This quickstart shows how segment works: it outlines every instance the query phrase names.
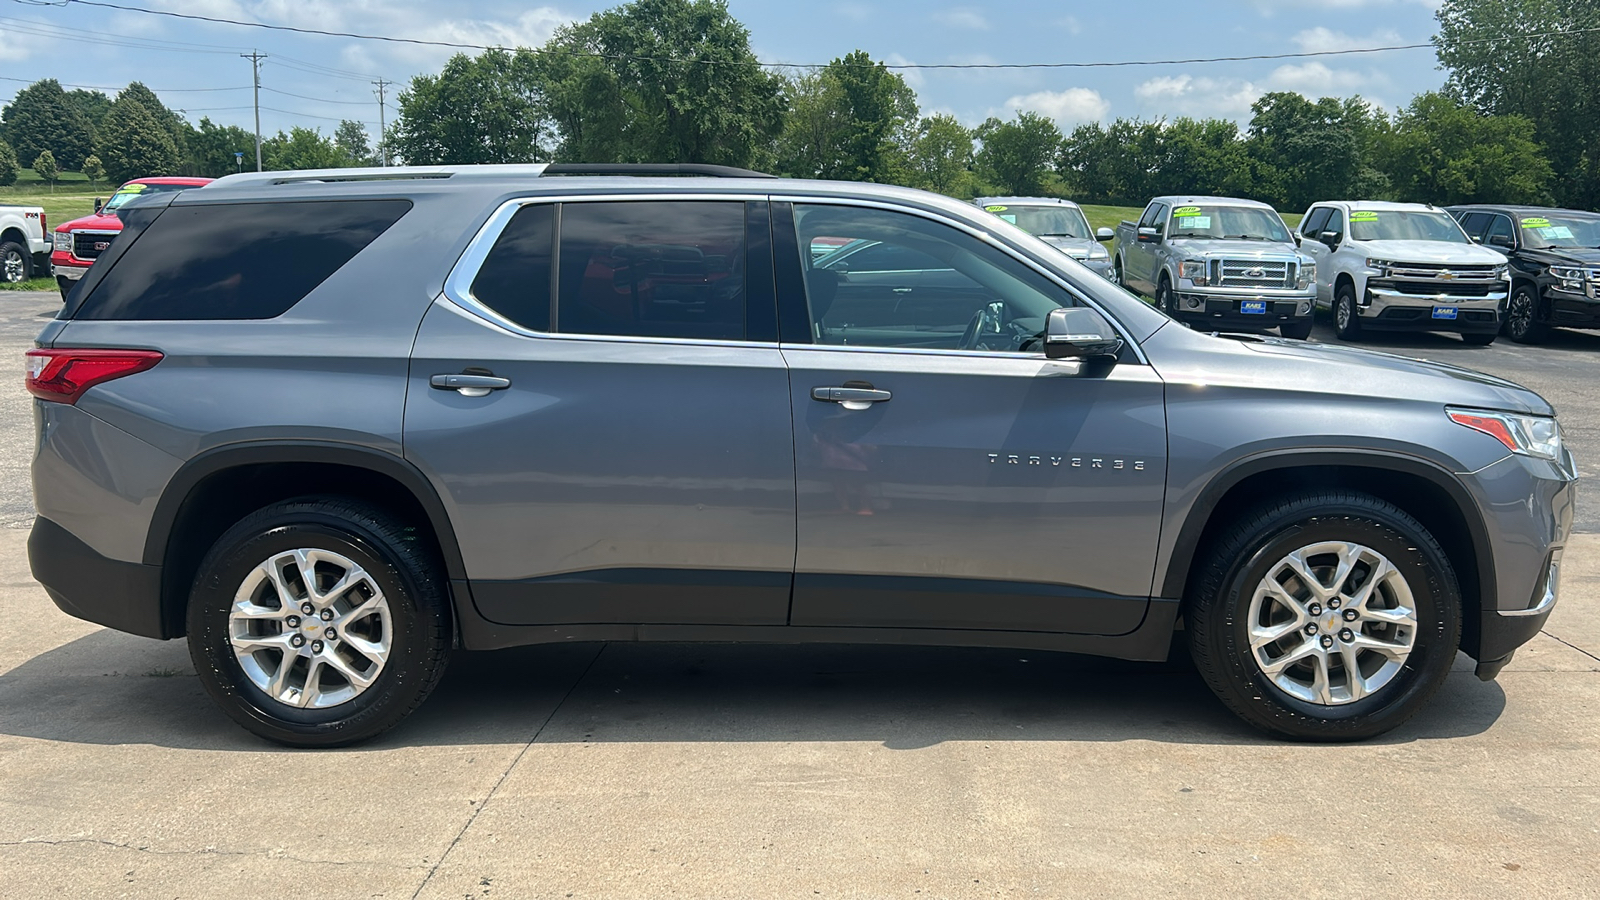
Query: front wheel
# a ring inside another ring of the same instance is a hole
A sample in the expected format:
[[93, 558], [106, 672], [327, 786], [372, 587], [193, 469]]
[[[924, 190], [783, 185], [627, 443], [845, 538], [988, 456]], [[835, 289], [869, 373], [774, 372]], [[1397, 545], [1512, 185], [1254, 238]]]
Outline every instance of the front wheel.
[[425, 699], [443, 673], [450, 646], [449, 617], [442, 574], [434, 553], [401, 523], [375, 509], [346, 500], [310, 498], [276, 503], [248, 516], [222, 535], [200, 564], [188, 607], [188, 645], [203, 687], [231, 718], [259, 736], [293, 747], [332, 747], [363, 741], [395, 725]]
[[1359, 339], [1361, 332], [1361, 324], [1353, 284], [1345, 283], [1338, 288], [1334, 302], [1334, 316], [1337, 335], [1343, 340], [1352, 341]]
[[1453, 569], [1441, 546], [1415, 518], [1386, 501], [1356, 492], [1328, 491], [1303, 494], [1266, 505], [1241, 518], [1211, 544], [1187, 602], [1186, 622], [1196, 666], [1215, 693], [1241, 718], [1263, 731], [1288, 739], [1325, 742], [1366, 739], [1394, 728], [1418, 712], [1445, 679], [1460, 642], [1461, 599]]
[[1164, 276], [1159, 280], [1155, 298], [1156, 304], [1159, 308], [1170, 316], [1176, 318], [1178, 312], [1176, 296], [1172, 289], [1170, 281]]
[[1508, 301], [1502, 331], [1515, 342], [1527, 344], [1537, 344], [1547, 339], [1549, 334], [1549, 326], [1538, 320], [1539, 301], [1537, 294], [1532, 286], [1524, 284], [1519, 286]]

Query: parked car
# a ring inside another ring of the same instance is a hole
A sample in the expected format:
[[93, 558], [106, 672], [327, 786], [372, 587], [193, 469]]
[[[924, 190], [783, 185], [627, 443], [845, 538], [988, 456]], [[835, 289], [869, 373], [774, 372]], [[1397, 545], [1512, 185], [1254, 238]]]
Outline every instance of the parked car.
[[1449, 214], [1429, 205], [1364, 201], [1330, 201], [1313, 204], [1303, 218], [1297, 238], [1318, 263], [1317, 293], [1319, 306], [1332, 307], [1338, 336], [1354, 342], [1366, 331], [1443, 331], [1459, 333], [1466, 344], [1487, 345], [1493, 342], [1500, 326], [1500, 313], [1509, 291], [1505, 254], [1474, 244]]
[[[1484, 374], [1346, 347], [1188, 330], [1020, 229], [960, 201], [897, 187], [773, 179], [716, 167], [528, 165], [230, 175], [201, 191], [143, 197], [122, 208], [125, 227], [26, 355], [37, 420], [32, 572], [66, 613], [154, 639], [186, 637], [203, 687], [244, 728], [286, 745], [327, 746], [363, 740], [401, 721], [436, 685], [452, 650], [594, 640], [885, 642], [1018, 647], [1160, 661], [1181, 636], [1211, 689], [1244, 720], [1277, 736], [1307, 740], [1365, 739], [1407, 720], [1442, 683], [1461, 648], [1487, 680], [1542, 626], [1556, 601], [1577, 471], [1550, 405], [1530, 390]], [[907, 249], [939, 266], [937, 290], [845, 279], [810, 259], [820, 237]], [[731, 177], [622, 178], [667, 172]]]
[[51, 269], [63, 298], [99, 256], [105, 252], [123, 226], [117, 214], [121, 207], [132, 199], [146, 195], [181, 191], [207, 184], [213, 179], [193, 177], [150, 177], [131, 180], [120, 187], [93, 214], [66, 222], [55, 229], [50, 257]]
[[1163, 196], [1152, 199], [1137, 222], [1123, 221], [1116, 230], [1113, 280], [1154, 299], [1169, 316], [1205, 329], [1262, 329], [1277, 326], [1283, 337], [1305, 339], [1313, 328], [1315, 261], [1297, 250], [1289, 230], [1275, 210], [1266, 204], [1242, 199], [1190, 196]]
[[15, 284], [29, 280], [39, 270], [49, 251], [48, 225], [44, 209], [36, 206], [0, 205], [0, 280]]
[[1115, 233], [1109, 228], [1092, 229], [1078, 204], [1058, 198], [1022, 197], [984, 197], [975, 199], [973, 203], [1051, 244], [1103, 277], [1112, 278], [1110, 252], [1101, 244], [1113, 239]]
[[1474, 205], [1448, 208], [1472, 240], [1508, 255], [1511, 276], [1510, 293], [1502, 317], [1502, 333], [1521, 343], [1539, 343], [1547, 338], [1551, 327], [1600, 328], [1600, 214], [1572, 210], [1500, 205]]

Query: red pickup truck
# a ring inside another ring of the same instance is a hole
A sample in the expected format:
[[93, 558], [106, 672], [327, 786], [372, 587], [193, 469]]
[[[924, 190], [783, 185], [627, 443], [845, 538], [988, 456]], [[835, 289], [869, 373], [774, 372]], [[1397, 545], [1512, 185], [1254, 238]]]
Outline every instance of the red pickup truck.
[[153, 193], [180, 191], [209, 184], [214, 179], [195, 177], [150, 177], [131, 180], [124, 184], [93, 214], [67, 222], [55, 228], [51, 258], [52, 271], [64, 299], [76, 281], [80, 279], [97, 257], [105, 251], [123, 225], [115, 213], [119, 207], [137, 197]]

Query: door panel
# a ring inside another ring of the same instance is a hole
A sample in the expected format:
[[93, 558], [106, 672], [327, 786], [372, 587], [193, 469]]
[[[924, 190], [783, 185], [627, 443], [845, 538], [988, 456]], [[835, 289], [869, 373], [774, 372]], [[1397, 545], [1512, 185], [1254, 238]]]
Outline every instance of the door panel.
[[[1166, 446], [1162, 384], [1146, 366], [1118, 366], [1106, 377], [1075, 377], [1039, 356], [914, 353], [786, 345], [795, 420], [798, 544], [792, 624], [1026, 630], [1119, 634], [1135, 629], [1146, 614], [1164, 490]], [[813, 388], [849, 385], [888, 391], [891, 398], [854, 409], [812, 398]]]

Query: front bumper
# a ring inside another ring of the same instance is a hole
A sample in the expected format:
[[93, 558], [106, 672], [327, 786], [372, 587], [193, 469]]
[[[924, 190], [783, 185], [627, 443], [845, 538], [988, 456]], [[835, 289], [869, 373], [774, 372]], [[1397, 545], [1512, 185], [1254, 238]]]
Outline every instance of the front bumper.
[[[1395, 289], [1369, 286], [1357, 309], [1363, 329], [1382, 330], [1446, 331], [1465, 333], [1493, 333], [1499, 331], [1501, 312], [1508, 294], [1504, 290], [1481, 295], [1462, 296], [1445, 294], [1431, 295], [1403, 292]], [[1435, 309], [1452, 308], [1456, 310], [1455, 319], [1435, 318]]]
[[71, 281], [76, 281], [82, 278], [92, 263], [88, 261], [79, 261], [64, 252], [54, 252], [51, 258], [51, 268], [53, 276], [59, 279], [64, 278]]
[[[1233, 328], [1269, 328], [1285, 324], [1311, 321], [1314, 309], [1314, 295], [1297, 296], [1237, 294], [1220, 295], [1179, 290], [1175, 295], [1177, 309], [1176, 318], [1202, 328], [1226, 327]], [[1264, 303], [1261, 313], [1248, 313], [1243, 310], [1246, 303]]]

